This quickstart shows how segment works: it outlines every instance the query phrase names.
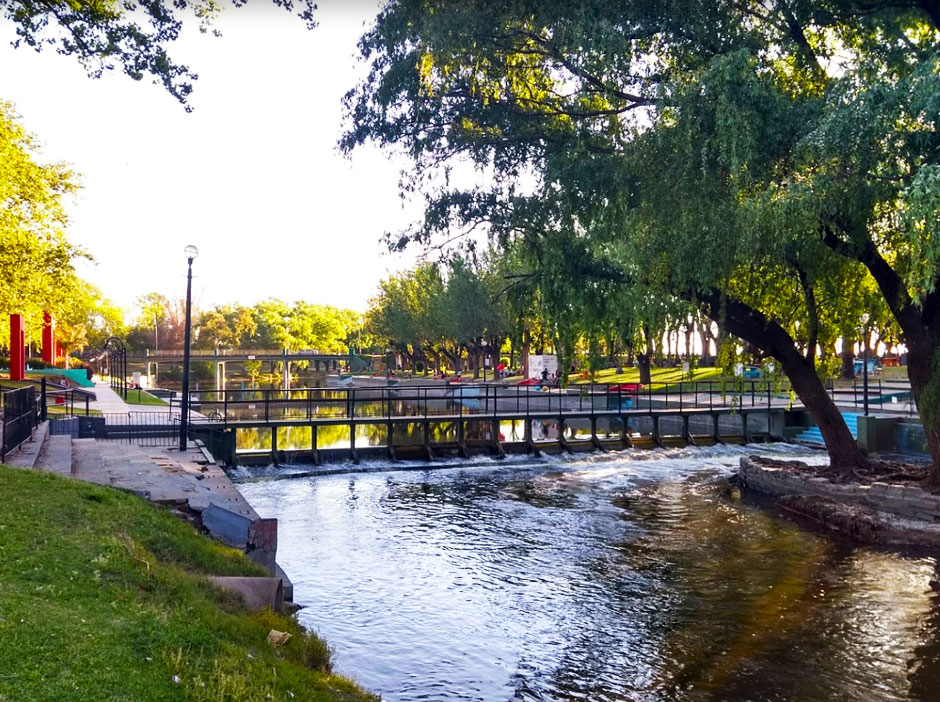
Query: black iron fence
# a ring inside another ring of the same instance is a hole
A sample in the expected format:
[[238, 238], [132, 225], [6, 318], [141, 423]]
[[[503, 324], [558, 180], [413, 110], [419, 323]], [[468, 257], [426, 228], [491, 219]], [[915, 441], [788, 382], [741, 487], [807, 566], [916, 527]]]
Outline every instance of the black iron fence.
[[914, 417], [918, 412], [916, 403], [908, 381], [879, 379], [871, 379], [866, 383], [856, 380], [849, 383], [843, 382], [838, 385], [832, 381], [827, 381], [827, 389], [834, 402], [839, 405], [850, 405], [857, 410], [862, 410], [865, 404], [866, 394], [870, 412], [902, 412]]
[[80, 438], [94, 438], [98, 440], [136, 444], [144, 446], [174, 446], [179, 440], [179, 417], [163, 412], [132, 411], [125, 413], [106, 413], [99, 416], [79, 418], [88, 424], [79, 427]]
[[13, 450], [31, 438], [32, 432], [39, 422], [39, 405], [35, 390], [31, 387], [24, 387], [0, 393], [2, 397], [2, 423], [2, 441], [0, 441], [0, 462], [4, 461], [8, 452]]
[[82, 415], [87, 416], [91, 414], [90, 403], [92, 396], [89, 392], [83, 390], [67, 389], [58, 389], [46, 388], [45, 393], [45, 399], [43, 403], [47, 417], [66, 416], [77, 416]]
[[201, 390], [191, 392], [191, 408], [197, 418], [212, 422], [307, 420], [379, 417], [432, 417], [440, 415], [472, 416], [511, 413], [518, 416], [620, 410], [666, 410], [788, 407], [793, 399], [788, 384], [747, 379], [725, 383], [717, 381], [664, 383], [647, 386], [632, 383], [581, 385], [563, 389], [546, 385], [512, 386], [493, 384], [410, 385], [348, 387], [342, 388], [302, 388], [286, 390]]

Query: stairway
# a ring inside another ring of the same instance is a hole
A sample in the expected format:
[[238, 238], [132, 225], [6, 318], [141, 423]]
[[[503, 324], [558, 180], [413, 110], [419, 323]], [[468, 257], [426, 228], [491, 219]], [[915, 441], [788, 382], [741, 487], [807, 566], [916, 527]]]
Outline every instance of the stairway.
[[[795, 437], [795, 441], [821, 445], [825, 443], [818, 427], [814, 426], [805, 430]], [[842, 415], [852, 436], [857, 439], [858, 435], [857, 420], [860, 415], [856, 413], [849, 413], [843, 412]]]

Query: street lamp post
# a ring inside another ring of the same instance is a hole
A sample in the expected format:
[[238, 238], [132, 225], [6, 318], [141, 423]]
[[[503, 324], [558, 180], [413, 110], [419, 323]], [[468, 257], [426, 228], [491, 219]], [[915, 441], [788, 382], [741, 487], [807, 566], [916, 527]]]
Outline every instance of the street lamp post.
[[184, 334], [183, 367], [180, 426], [179, 451], [186, 451], [188, 436], [189, 388], [190, 354], [191, 330], [191, 295], [192, 263], [198, 254], [198, 249], [192, 245], [187, 245], [184, 250], [188, 263]]
[[866, 418], [869, 414], [868, 379], [868, 329], [869, 315], [866, 313], [862, 315], [863, 329], [863, 337], [862, 341], [863, 353], [863, 413]]
[[483, 349], [483, 382], [486, 383], [487, 377], [486, 372], [487, 368], [488, 358], [486, 352], [486, 348], [488, 344], [487, 340], [484, 339], [480, 342]]

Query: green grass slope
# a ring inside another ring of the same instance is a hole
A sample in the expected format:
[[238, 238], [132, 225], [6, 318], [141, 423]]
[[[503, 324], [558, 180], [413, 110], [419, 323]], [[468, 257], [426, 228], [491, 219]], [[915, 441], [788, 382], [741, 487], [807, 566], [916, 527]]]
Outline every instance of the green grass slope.
[[[294, 619], [269, 612], [249, 614], [236, 597], [210, 585], [203, 575], [266, 575], [239, 552], [208, 539], [171, 513], [129, 494], [52, 475], [0, 466], [0, 701], [87, 700], [375, 700], [352, 683], [329, 672], [329, 649], [321, 639], [304, 631]], [[293, 634], [288, 644], [276, 649], [265, 641], [271, 628]]]

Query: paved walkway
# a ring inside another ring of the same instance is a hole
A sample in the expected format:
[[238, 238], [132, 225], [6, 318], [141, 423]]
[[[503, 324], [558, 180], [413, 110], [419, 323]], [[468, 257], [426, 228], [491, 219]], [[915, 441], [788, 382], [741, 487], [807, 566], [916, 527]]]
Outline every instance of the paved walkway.
[[[125, 402], [120, 395], [111, 388], [109, 384], [97, 381], [93, 391], [97, 398], [90, 403], [90, 409], [99, 410], [102, 414], [137, 412], [158, 413], [169, 414], [170, 406], [146, 405], [136, 405]], [[137, 390], [128, 390], [128, 397], [132, 399]]]

